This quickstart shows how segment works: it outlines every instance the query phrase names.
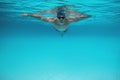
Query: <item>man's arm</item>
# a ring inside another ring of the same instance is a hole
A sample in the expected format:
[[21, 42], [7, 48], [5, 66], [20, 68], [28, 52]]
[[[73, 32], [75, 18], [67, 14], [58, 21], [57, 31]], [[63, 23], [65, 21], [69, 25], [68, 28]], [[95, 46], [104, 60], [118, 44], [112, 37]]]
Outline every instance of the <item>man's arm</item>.
[[48, 18], [44, 17], [43, 17], [37, 14], [29, 14], [25, 13], [21, 15], [25, 16], [29, 16], [43, 21], [50, 22], [54, 22], [55, 20], [55, 19], [51, 17], [46, 17]]
[[68, 18], [69, 23], [70, 22], [74, 22], [84, 19], [91, 17], [90, 15], [82, 14], [78, 15], [75, 16], [77, 17], [74, 17]]
[[80, 12], [74, 11], [67, 11], [67, 14], [71, 15], [73, 17], [70, 17], [67, 19], [71, 22], [75, 21], [73, 22], [77, 21], [87, 18], [92, 17], [89, 15], [87, 15]]

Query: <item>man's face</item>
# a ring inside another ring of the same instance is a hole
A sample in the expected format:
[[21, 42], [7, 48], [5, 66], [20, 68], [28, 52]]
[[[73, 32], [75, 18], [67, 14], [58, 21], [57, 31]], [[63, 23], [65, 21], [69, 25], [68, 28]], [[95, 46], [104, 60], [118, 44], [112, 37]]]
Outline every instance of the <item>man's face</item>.
[[61, 16], [59, 17], [58, 18], [61, 23], [63, 23], [65, 19], [65, 17]]

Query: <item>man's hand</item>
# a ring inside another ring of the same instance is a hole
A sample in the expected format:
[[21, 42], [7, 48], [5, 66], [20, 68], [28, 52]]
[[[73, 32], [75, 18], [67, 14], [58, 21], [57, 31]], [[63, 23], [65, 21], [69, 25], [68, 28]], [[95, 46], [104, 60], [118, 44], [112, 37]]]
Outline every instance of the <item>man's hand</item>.
[[37, 14], [32, 14], [32, 16], [37, 17], [41, 17]]
[[23, 12], [22, 16], [28, 16], [30, 14], [24, 13]]

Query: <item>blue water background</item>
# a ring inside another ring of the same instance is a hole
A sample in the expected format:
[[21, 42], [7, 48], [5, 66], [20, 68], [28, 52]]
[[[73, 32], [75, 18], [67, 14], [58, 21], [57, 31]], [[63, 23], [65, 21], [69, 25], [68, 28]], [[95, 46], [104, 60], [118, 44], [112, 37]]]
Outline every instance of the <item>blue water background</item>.
[[[120, 80], [120, 0], [0, 0], [0, 80]], [[51, 23], [44, 22], [30, 17], [24, 17], [20, 15], [23, 13], [39, 13], [40, 10], [48, 10], [61, 5], [75, 5], [70, 8], [72, 9], [83, 12], [92, 16], [91, 18], [82, 20], [82, 21], [71, 23], [67, 32], [61, 37], [60, 33], [56, 31]]]

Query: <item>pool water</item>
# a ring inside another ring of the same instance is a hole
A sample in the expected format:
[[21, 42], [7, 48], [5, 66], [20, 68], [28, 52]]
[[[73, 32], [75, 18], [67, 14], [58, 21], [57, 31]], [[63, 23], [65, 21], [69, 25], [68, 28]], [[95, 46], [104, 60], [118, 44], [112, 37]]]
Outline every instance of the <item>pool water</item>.
[[[0, 80], [120, 80], [120, 0], [0, 0]], [[71, 23], [67, 32], [63, 36], [53, 28], [53, 24], [45, 22], [29, 17], [24, 17], [20, 15], [23, 13], [38, 13], [42, 10], [48, 10], [52, 9], [57, 6], [61, 6], [62, 5], [69, 5], [73, 9], [90, 15], [93, 17], [86, 19], [82, 20], [78, 22]]]

